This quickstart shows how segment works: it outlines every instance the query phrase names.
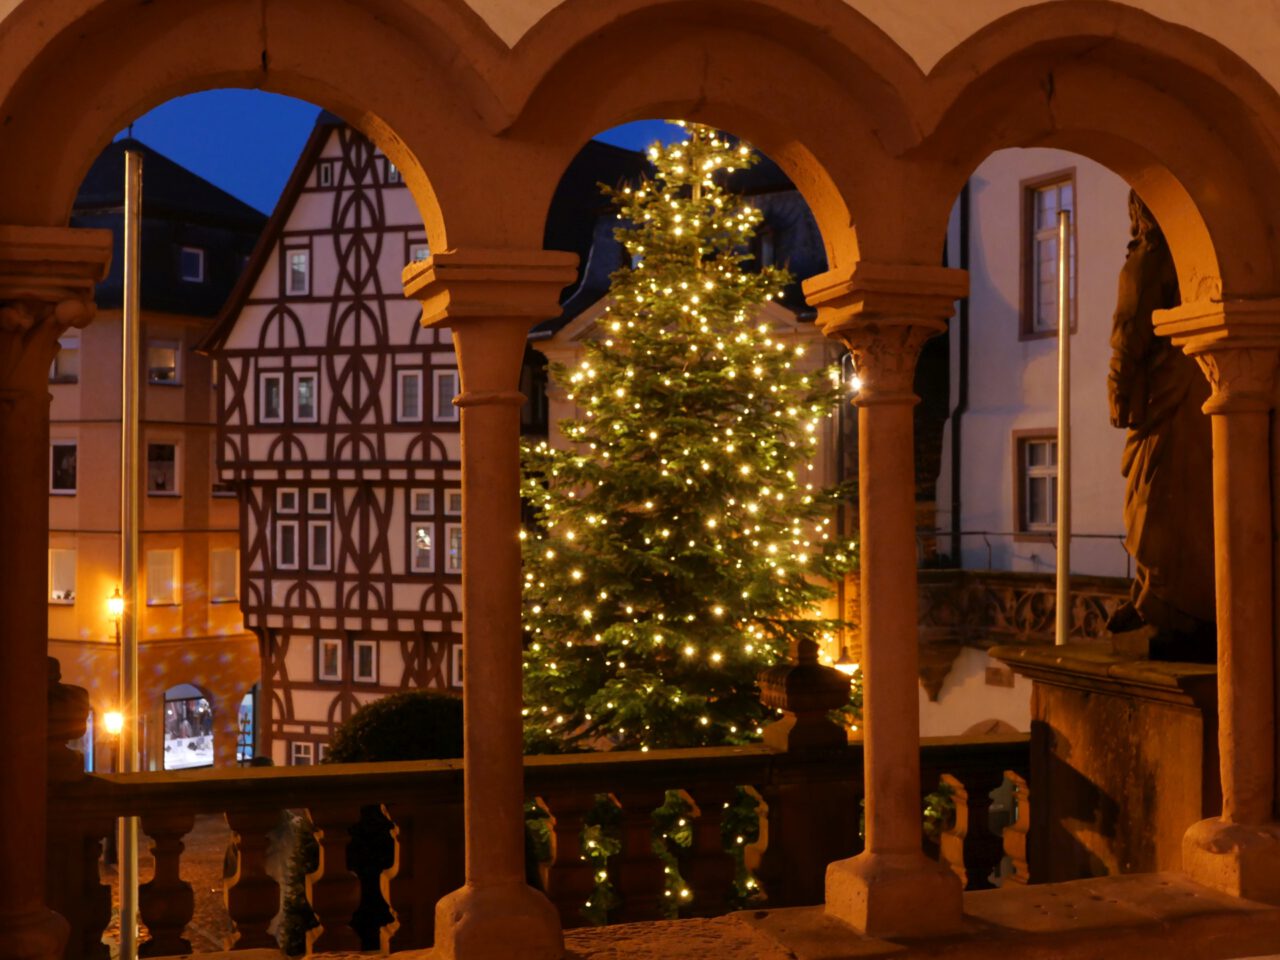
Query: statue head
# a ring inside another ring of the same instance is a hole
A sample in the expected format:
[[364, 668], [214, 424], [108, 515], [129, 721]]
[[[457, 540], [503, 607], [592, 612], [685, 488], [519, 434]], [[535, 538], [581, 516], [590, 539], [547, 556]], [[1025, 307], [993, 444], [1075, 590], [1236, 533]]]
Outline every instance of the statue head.
[[1131, 236], [1136, 240], [1146, 239], [1150, 242], [1157, 242], [1163, 239], [1161, 230], [1152, 213], [1135, 191], [1131, 190], [1129, 196], [1129, 212], [1131, 220]]

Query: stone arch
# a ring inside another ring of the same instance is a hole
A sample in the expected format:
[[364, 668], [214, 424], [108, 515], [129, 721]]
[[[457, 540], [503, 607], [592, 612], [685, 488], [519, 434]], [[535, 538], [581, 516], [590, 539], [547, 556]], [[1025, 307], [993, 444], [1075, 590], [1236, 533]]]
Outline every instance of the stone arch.
[[920, 145], [902, 156], [916, 165], [912, 212], [904, 218], [927, 259], [940, 253], [951, 204], [971, 171], [990, 153], [1006, 147], [1052, 146], [1082, 154], [1107, 166], [1131, 184], [1150, 206], [1166, 233], [1178, 267], [1184, 301], [1265, 295], [1280, 289], [1280, 246], [1274, 239], [1274, 225], [1280, 224], [1280, 146], [1270, 131], [1280, 128], [1280, 96], [1249, 66], [1206, 36], [1119, 4], [1094, 0], [1064, 0], [1020, 10], [991, 24], [948, 53], [930, 75], [927, 96], [919, 109], [928, 131]]

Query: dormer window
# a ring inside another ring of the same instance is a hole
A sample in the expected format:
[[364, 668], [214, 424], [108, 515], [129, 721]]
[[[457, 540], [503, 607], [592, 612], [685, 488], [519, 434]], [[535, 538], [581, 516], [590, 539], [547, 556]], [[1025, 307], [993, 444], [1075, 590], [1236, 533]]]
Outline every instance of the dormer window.
[[202, 283], [205, 279], [205, 252], [203, 248], [188, 246], [181, 246], [179, 252], [179, 273], [181, 280], [194, 283]]

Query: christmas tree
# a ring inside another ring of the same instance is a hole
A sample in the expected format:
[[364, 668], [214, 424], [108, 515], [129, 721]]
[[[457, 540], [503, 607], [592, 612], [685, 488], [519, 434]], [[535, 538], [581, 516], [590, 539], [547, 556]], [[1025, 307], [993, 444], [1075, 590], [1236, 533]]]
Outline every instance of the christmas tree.
[[802, 638], [818, 639], [837, 625], [815, 618], [829, 582], [854, 564], [852, 544], [838, 541], [832, 518], [836, 491], [818, 489], [812, 464], [821, 421], [833, 413], [836, 389], [826, 371], [815, 372], [799, 360], [805, 348], [788, 342], [758, 316], [760, 306], [779, 295], [790, 277], [777, 268], [752, 269], [748, 249], [762, 214], [726, 188], [727, 175], [756, 161], [751, 149], [707, 127], [688, 125], [684, 142], [649, 150], [655, 174], [637, 187], [609, 190], [631, 265], [612, 275], [611, 301], [577, 368], [552, 367], [551, 375], [583, 414], [560, 425], [569, 447], [559, 450], [544, 442], [525, 446], [523, 491], [533, 518], [523, 537], [526, 646], [524, 665], [526, 735], [531, 751], [595, 748], [640, 749], [740, 743], [757, 739], [768, 716], [759, 699], [756, 677]]

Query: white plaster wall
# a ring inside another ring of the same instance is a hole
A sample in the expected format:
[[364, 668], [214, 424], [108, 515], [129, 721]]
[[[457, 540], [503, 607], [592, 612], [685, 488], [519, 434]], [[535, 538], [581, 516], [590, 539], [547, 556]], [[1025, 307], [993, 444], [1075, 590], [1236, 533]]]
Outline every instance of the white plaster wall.
[[986, 684], [986, 669], [1001, 665], [981, 650], [965, 647], [961, 651], [943, 684], [937, 701], [930, 701], [925, 690], [921, 686], [919, 694], [921, 736], [951, 736], [963, 734], [975, 725], [992, 720], [999, 720], [1022, 732], [1029, 732], [1031, 719], [1030, 703], [1032, 682], [1024, 677], [1015, 674], [1013, 687], [994, 686]]

